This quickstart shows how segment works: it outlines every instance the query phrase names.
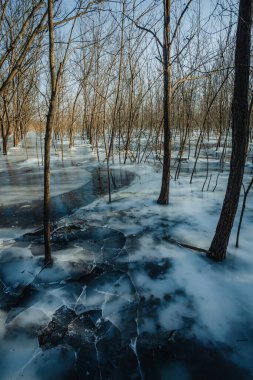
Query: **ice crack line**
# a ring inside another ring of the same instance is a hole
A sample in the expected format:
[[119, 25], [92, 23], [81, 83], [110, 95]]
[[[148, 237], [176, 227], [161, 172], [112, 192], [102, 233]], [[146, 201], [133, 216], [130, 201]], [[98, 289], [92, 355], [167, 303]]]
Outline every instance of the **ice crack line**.
[[36, 356], [38, 356], [41, 351], [42, 350], [38, 347], [37, 347], [33, 354], [30, 358], [24, 365], [20, 370], [17, 370], [16, 374], [14, 374], [13, 380], [18, 379], [19, 374], [21, 374], [21, 376], [24, 376], [24, 373], [23, 372], [30, 363], [34, 360]]
[[100, 380], [102, 380], [102, 376], [100, 364], [99, 357], [99, 352], [97, 348], [97, 343], [98, 343], [100, 339], [96, 336], [95, 339], [94, 344], [96, 352], [96, 355], [98, 366], [100, 378]]
[[136, 328], [137, 336], [131, 339], [130, 347], [133, 351], [135, 353], [138, 365], [138, 369], [140, 374], [141, 380], [144, 380], [144, 376], [142, 371], [141, 364], [138, 354], [137, 347], [137, 342], [140, 334], [139, 325], [139, 311], [140, 295], [135, 285], [131, 275], [130, 272], [127, 272], [128, 277], [135, 291], [135, 293], [137, 300], [136, 316], [135, 320], [136, 324]]

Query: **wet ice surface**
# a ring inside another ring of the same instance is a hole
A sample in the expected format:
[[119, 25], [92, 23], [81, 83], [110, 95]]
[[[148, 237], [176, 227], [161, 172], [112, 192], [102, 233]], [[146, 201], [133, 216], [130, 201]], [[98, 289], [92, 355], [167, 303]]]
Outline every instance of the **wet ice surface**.
[[[41, 160], [34, 149], [35, 141], [35, 136], [31, 133], [26, 143], [26, 150], [19, 148], [12, 148], [9, 155], [5, 156], [1, 156], [1, 168], [6, 170], [0, 171], [0, 181], [1, 185], [0, 194], [0, 227], [11, 227], [28, 228], [42, 225], [43, 215], [43, 168], [41, 165]], [[62, 161], [60, 152], [53, 151], [51, 162], [51, 201], [50, 216], [52, 223], [60, 218], [70, 214], [76, 209], [92, 202], [99, 196], [107, 193], [107, 171], [102, 167], [97, 167], [94, 155], [91, 155], [91, 150], [88, 146], [81, 143], [71, 150], [67, 150]], [[111, 169], [112, 191], [115, 191], [118, 187], [128, 185], [134, 177], [133, 172], [128, 172], [118, 169]], [[31, 158], [26, 159], [27, 155]]]
[[[71, 214], [76, 209], [90, 203], [100, 196], [108, 192], [107, 185], [107, 171], [103, 168], [90, 169], [90, 173], [88, 172], [89, 181], [76, 189], [57, 195], [51, 197], [50, 212], [50, 219], [53, 223], [61, 217]], [[7, 227], [18, 226], [22, 228], [26, 228], [39, 226], [42, 224], [43, 216], [43, 199], [35, 199], [37, 200], [10, 205], [0, 206], [0, 227]], [[134, 176], [133, 173], [115, 169], [111, 169], [111, 177], [113, 178], [114, 190], [119, 187], [127, 185], [131, 181]], [[71, 177], [75, 184], [75, 179], [72, 172]], [[78, 173], [78, 171], [74, 170], [74, 174]], [[19, 175], [23, 176], [23, 171]]]
[[[241, 236], [241, 246], [237, 251], [234, 247], [235, 230], [232, 237], [227, 262], [220, 264], [213, 264], [202, 255], [180, 247], [176, 241], [208, 248], [217, 220], [227, 176], [226, 172], [220, 175], [216, 191], [201, 191], [205, 175], [197, 175], [190, 187], [188, 176], [171, 183], [171, 205], [167, 207], [158, 206], [155, 202], [160, 187], [160, 172], [147, 165], [128, 165], [125, 170], [134, 172], [136, 176], [132, 183], [114, 193], [112, 204], [108, 205], [106, 196], [77, 207], [76, 211], [55, 221], [52, 235], [53, 267], [43, 268], [43, 239], [41, 230], [15, 230], [15, 234], [8, 237], [7, 229], [0, 231], [4, 237], [0, 257], [0, 357], [1, 379], [49, 380], [54, 379], [168, 379], [178, 380], [252, 379], [253, 297], [252, 290], [253, 274], [253, 264], [251, 252], [252, 216], [252, 194], [249, 198]], [[114, 166], [116, 172], [120, 167]]]

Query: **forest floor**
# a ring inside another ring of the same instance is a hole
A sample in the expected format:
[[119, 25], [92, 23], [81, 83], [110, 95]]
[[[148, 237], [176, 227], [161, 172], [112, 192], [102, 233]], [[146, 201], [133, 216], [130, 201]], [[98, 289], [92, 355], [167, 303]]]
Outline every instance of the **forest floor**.
[[[171, 180], [170, 206], [156, 205], [161, 183], [161, 169], [159, 165], [143, 164], [111, 165], [112, 190], [112, 204], [108, 203], [106, 170], [104, 163], [98, 163], [89, 146], [79, 142], [70, 150], [66, 146], [62, 162], [60, 150], [52, 150], [52, 248], [54, 263], [52, 267], [43, 267], [42, 198], [42, 170], [40, 154], [33, 149], [35, 136], [31, 135], [25, 147], [11, 148], [9, 156], [0, 158], [1, 201], [0, 208], [0, 358], [1, 380], [22, 379], [28, 380], [79, 379], [217, 380], [227, 378], [231, 380], [253, 380], [253, 269], [252, 246], [253, 220], [253, 194], [249, 195], [240, 238], [240, 247], [235, 249], [235, 239], [238, 217], [231, 237], [226, 262], [213, 264], [204, 254], [182, 247], [181, 242], [208, 250], [215, 229], [224, 194], [228, 171], [219, 174], [216, 187], [218, 161], [215, 157], [209, 160], [209, 174], [213, 175], [202, 192], [206, 174], [206, 160], [200, 160], [193, 183], [189, 184], [193, 159], [185, 160], [178, 181]], [[245, 182], [249, 181], [252, 165], [248, 162]]]

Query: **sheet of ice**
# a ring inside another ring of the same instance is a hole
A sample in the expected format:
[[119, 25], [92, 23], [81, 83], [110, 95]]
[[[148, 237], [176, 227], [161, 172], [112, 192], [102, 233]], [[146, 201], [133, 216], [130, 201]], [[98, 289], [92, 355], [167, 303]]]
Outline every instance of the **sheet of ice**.
[[[19, 147], [11, 150], [7, 156], [0, 155], [0, 168], [1, 166], [0, 177], [1, 184], [0, 193], [1, 201], [0, 205], [8, 205], [27, 202], [27, 207], [29, 207], [29, 202], [36, 199], [42, 199], [43, 195], [43, 169], [40, 154], [34, 147], [35, 145], [36, 135], [30, 132], [27, 137], [26, 147], [23, 142]], [[90, 173], [86, 169], [86, 163], [92, 159], [90, 148], [79, 140], [74, 150], [70, 150], [65, 146], [65, 155], [62, 160], [61, 155], [52, 148], [51, 163], [51, 192], [52, 196], [62, 194], [79, 187], [90, 181], [91, 177]]]
[[[253, 224], [253, 194], [249, 196], [242, 229], [240, 249], [234, 248], [238, 214], [231, 238], [226, 262], [220, 264], [212, 263], [201, 254], [182, 247], [177, 242], [182, 242], [208, 249], [217, 221], [227, 179], [227, 172], [220, 173], [216, 187], [217, 173], [217, 162], [213, 160], [209, 191], [201, 191], [205, 178], [205, 158], [200, 159], [201, 168], [194, 177], [192, 185], [189, 184], [190, 174], [180, 176], [179, 181], [171, 181], [171, 201], [168, 207], [157, 205], [156, 200], [159, 194], [161, 177], [160, 168], [144, 164], [138, 165], [125, 165], [124, 168], [137, 174], [134, 182], [126, 189], [113, 193], [111, 205], [105, 196], [78, 210], [58, 223], [59, 227], [78, 225], [75, 239], [70, 240], [71, 232], [66, 231], [64, 244], [53, 252], [55, 260], [54, 267], [41, 270], [40, 257], [31, 257], [32, 250], [27, 247], [7, 247], [1, 254], [1, 279], [5, 286], [13, 287], [31, 284], [30, 292], [8, 313], [0, 311], [3, 361], [3, 379], [13, 376], [36, 380], [45, 368], [59, 378], [74, 369], [79, 351], [68, 347], [65, 352], [60, 343], [55, 349], [45, 350], [44, 360], [36, 339], [22, 334], [30, 329], [34, 331], [40, 327], [45, 327], [62, 305], [74, 313], [79, 331], [75, 331], [74, 323], [69, 327], [74, 342], [77, 335], [91, 339], [96, 361], [102, 367], [102, 351], [114, 345], [116, 338], [105, 325], [109, 322], [120, 334], [120, 344], [127, 347], [137, 358], [139, 365], [138, 377], [143, 370], [143, 353], [148, 345], [151, 350], [162, 342], [173, 342], [178, 333], [186, 340], [197, 342], [208, 350], [211, 345], [223, 355], [231, 368], [233, 363], [248, 370], [248, 380], [253, 376], [252, 355], [253, 321], [253, 262], [251, 253]], [[160, 370], [161, 378], [191, 379], [190, 364], [182, 355], [181, 359], [161, 363]], [[100, 322], [105, 339], [82, 330], [82, 317], [87, 322], [87, 312], [101, 313]], [[29, 347], [20, 355], [20, 347], [24, 342]], [[65, 354], [66, 361], [65, 365], [56, 364]], [[18, 330], [17, 334], [9, 339], [7, 332]], [[12, 371], [9, 366], [12, 360], [17, 360]], [[245, 182], [249, 181], [251, 175], [245, 174]], [[77, 155], [79, 148], [70, 152]], [[17, 353], [10, 351], [16, 345]], [[115, 163], [114, 168], [122, 167]], [[192, 165], [193, 160], [185, 165]], [[35, 161], [28, 163], [35, 166]]]
[[9, 244], [13, 242], [16, 238], [23, 235], [29, 231], [29, 229], [22, 229], [16, 226], [12, 226], [12, 228], [0, 228], [0, 249]]
[[[78, 215], [85, 214], [88, 221], [96, 219], [96, 214], [105, 216], [106, 226], [122, 231], [127, 237], [126, 248], [129, 254], [119, 259], [134, 263], [140, 262], [143, 269], [143, 263], [163, 259], [171, 259], [172, 267], [165, 276], [153, 280], [145, 270], [136, 269], [133, 274], [135, 285], [139, 293], [149, 300], [150, 296], [158, 298], [156, 314], [143, 318], [143, 331], [154, 333], [157, 328], [165, 330], [183, 329], [187, 335], [196, 337], [203, 342], [215, 342], [229, 345], [237, 353], [232, 355], [234, 360], [253, 371], [253, 367], [249, 357], [249, 352], [253, 353], [248, 343], [239, 345], [238, 341], [252, 342], [253, 294], [251, 290], [253, 283], [253, 264], [251, 252], [251, 236], [253, 228], [252, 207], [253, 194], [250, 194], [241, 234], [241, 242], [239, 250], [234, 248], [235, 236], [239, 214], [236, 219], [228, 250], [228, 258], [224, 264], [216, 264], [208, 261], [203, 255], [170, 243], [171, 239], [208, 249], [215, 227], [221, 206], [228, 174], [221, 174], [215, 191], [201, 191], [205, 176], [196, 176], [192, 185], [189, 185], [189, 178], [182, 178], [177, 182], [171, 181], [171, 202], [169, 207], [158, 206], [155, 201], [159, 194], [160, 173], [145, 165], [127, 167], [128, 170], [134, 170], [138, 177], [127, 190], [113, 195], [113, 201], [111, 205], [99, 200], [79, 211]], [[246, 174], [245, 181], [250, 180]], [[214, 177], [212, 185], [217, 181]]]

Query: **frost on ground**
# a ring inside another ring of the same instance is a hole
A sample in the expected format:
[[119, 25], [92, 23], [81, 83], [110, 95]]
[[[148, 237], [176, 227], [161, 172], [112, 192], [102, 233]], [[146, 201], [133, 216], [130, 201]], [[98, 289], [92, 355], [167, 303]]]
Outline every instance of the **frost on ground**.
[[[121, 176], [112, 198], [113, 202], [109, 205], [104, 191], [97, 193], [86, 202], [83, 207], [79, 204], [63, 216], [57, 213], [52, 233], [53, 267], [43, 268], [43, 231], [24, 224], [24, 229], [13, 228], [11, 236], [8, 229], [0, 230], [1, 247], [0, 262], [0, 364], [2, 380], [19, 379], [33, 380], [72, 379], [169, 379], [178, 380], [253, 379], [253, 291], [253, 263], [251, 251], [251, 237], [253, 229], [252, 206], [252, 195], [250, 195], [243, 225], [239, 249], [234, 248], [237, 221], [231, 238], [227, 260], [223, 264], [212, 263], [203, 254], [181, 247], [180, 242], [208, 249], [217, 222], [227, 177], [226, 172], [220, 174], [216, 191], [211, 191], [216, 183], [215, 167], [209, 191], [201, 191], [206, 175], [200, 171], [194, 178], [193, 184], [189, 186], [189, 175], [182, 174], [177, 182], [171, 181], [171, 205], [167, 207], [157, 205], [161, 175], [159, 170], [152, 166], [141, 164], [120, 166], [114, 165], [113, 170]], [[95, 164], [87, 158], [84, 168], [89, 171]], [[125, 173], [135, 173], [125, 181]], [[69, 188], [65, 195], [75, 189]]]

